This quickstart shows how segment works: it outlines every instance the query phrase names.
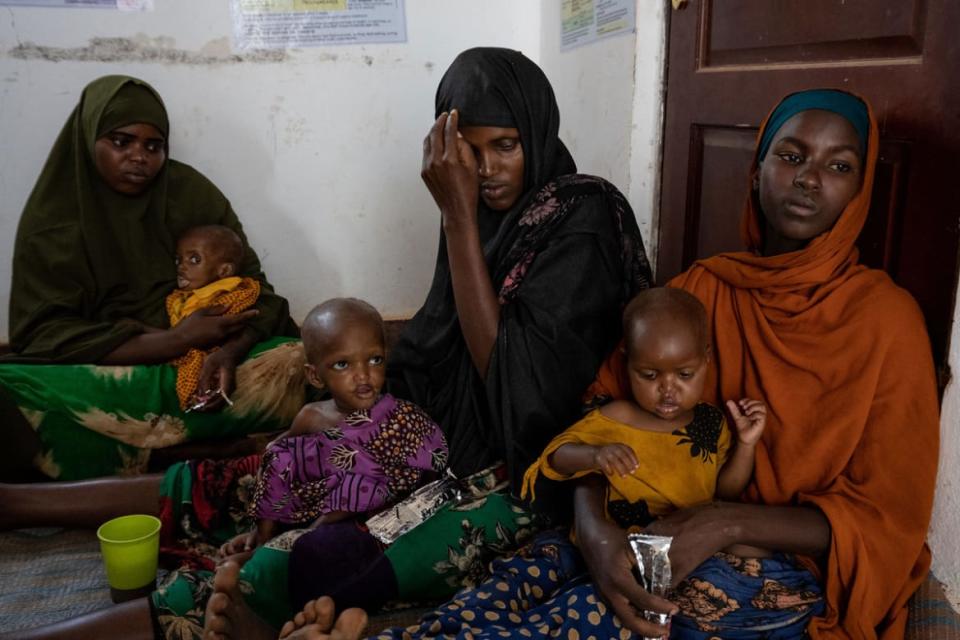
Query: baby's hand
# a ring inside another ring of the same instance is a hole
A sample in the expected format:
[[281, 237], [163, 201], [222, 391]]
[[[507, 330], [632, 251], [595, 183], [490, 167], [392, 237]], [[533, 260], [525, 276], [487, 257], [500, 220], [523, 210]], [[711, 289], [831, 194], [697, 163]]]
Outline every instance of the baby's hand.
[[748, 399], [744, 398], [736, 402], [729, 399], [726, 404], [735, 424], [739, 444], [749, 446], [755, 445], [762, 435], [765, 426], [767, 411], [765, 403], [759, 400]]
[[596, 448], [594, 459], [595, 465], [598, 468], [606, 475], [611, 476], [616, 474], [622, 477], [629, 475], [638, 469], [638, 462], [634, 452], [631, 448], [623, 444], [615, 443]]
[[248, 552], [252, 552], [258, 544], [258, 532], [254, 528], [252, 531], [240, 534], [232, 538], [221, 546], [219, 550], [221, 557], [225, 558], [231, 556]]
[[221, 566], [227, 562], [233, 562], [242, 567], [247, 561], [251, 559], [254, 553], [254, 549], [240, 553], [223, 556], [217, 559], [215, 563], [217, 567]]

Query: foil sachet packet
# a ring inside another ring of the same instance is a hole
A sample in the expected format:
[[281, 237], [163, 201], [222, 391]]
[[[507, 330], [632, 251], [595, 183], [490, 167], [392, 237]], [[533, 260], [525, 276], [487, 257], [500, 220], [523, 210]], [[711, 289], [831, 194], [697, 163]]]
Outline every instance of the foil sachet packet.
[[[672, 582], [671, 566], [668, 553], [672, 542], [672, 537], [632, 533], [628, 535], [628, 541], [637, 559], [636, 575], [640, 584], [647, 592], [664, 598]], [[669, 620], [669, 614], [662, 614], [650, 611], [643, 611], [644, 619], [661, 624], [667, 624]], [[651, 637], [643, 640], [656, 640]]]
[[461, 483], [448, 471], [446, 476], [422, 486], [407, 497], [368, 519], [365, 524], [372, 535], [386, 545], [392, 544], [400, 537], [425, 521], [447, 504], [461, 501]]

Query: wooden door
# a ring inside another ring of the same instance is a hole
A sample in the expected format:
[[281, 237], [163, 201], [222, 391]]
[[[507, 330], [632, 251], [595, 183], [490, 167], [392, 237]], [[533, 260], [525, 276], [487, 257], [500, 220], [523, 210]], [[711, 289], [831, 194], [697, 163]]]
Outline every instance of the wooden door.
[[849, 90], [871, 100], [880, 126], [881, 150], [870, 216], [859, 241], [863, 262], [885, 270], [916, 297], [926, 316], [938, 365], [944, 362], [955, 293], [960, 212], [960, 0], [692, 0], [684, 9], [672, 11], [670, 21], [659, 246], [657, 280], [662, 283], [698, 259], [723, 251], [741, 249], [738, 227], [748, 186], [748, 171], [758, 125], [767, 112], [786, 93], [813, 87], [834, 87]]

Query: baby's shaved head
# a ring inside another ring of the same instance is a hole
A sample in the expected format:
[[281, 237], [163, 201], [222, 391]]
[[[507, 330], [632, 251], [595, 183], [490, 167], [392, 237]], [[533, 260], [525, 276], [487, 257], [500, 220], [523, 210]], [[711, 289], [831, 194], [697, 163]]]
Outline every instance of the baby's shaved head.
[[233, 264], [238, 271], [242, 261], [244, 250], [243, 242], [237, 233], [225, 226], [219, 225], [203, 225], [190, 228], [181, 235], [181, 239], [192, 238], [200, 238], [208, 248], [218, 255], [221, 262]]
[[650, 335], [641, 329], [654, 322], [660, 327], [669, 327], [689, 331], [692, 338], [706, 351], [709, 347], [709, 342], [706, 312], [704, 306], [695, 296], [681, 289], [661, 287], [644, 290], [636, 295], [627, 306], [623, 315], [623, 330], [625, 345], [628, 350], [641, 333]]
[[319, 304], [308, 313], [301, 328], [301, 334], [308, 363], [315, 364], [324, 358], [324, 353], [335, 343], [338, 337], [345, 328], [365, 324], [375, 329], [382, 339], [384, 335], [383, 321], [378, 311], [367, 302], [354, 298], [333, 298]]

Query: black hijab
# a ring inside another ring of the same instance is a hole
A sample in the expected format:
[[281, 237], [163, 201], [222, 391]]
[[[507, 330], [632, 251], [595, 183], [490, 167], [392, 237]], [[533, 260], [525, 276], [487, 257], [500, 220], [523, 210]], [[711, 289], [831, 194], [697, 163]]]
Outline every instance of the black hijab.
[[[486, 264], [502, 301], [500, 326], [485, 380], [478, 374], [467, 350], [455, 307], [445, 238], [442, 231], [433, 281], [425, 303], [408, 325], [389, 358], [388, 384], [392, 392], [420, 404], [442, 427], [450, 445], [450, 465], [459, 477], [504, 460], [515, 482], [549, 439], [576, 418], [579, 397], [616, 339], [624, 295], [644, 285], [635, 282], [624, 288], [622, 234], [629, 234], [631, 247], [640, 247], [629, 271], [634, 273], [641, 260], [645, 279], [649, 274], [632, 211], [613, 186], [595, 177], [572, 176], [577, 166], [558, 136], [559, 112], [551, 85], [539, 67], [517, 51], [495, 48], [474, 48], [459, 54], [442, 78], [436, 96], [436, 115], [457, 108], [461, 125], [518, 128], [524, 157], [524, 193], [508, 211], [493, 211], [478, 201], [478, 223]], [[567, 190], [555, 188], [560, 177], [582, 178]], [[597, 214], [597, 208], [610, 213], [617, 208], [617, 216]]]
[[559, 137], [559, 111], [551, 85], [541, 69], [518, 51], [498, 48], [473, 48], [459, 54], [441, 79], [437, 92], [435, 118], [455, 108], [459, 110], [459, 122], [461, 126], [486, 126], [518, 129], [524, 154], [525, 170], [524, 191], [528, 194], [557, 176], [577, 172], [574, 160]]

